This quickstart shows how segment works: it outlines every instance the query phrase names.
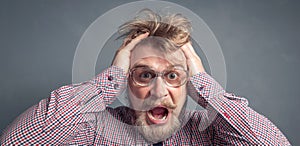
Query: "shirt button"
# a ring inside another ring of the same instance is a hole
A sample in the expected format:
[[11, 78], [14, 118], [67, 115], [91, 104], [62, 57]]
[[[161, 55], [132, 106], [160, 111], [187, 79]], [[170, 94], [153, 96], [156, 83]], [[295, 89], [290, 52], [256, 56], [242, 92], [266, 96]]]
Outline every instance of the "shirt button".
[[111, 81], [113, 80], [113, 76], [108, 76], [108, 80]]
[[114, 84], [114, 89], [117, 89], [119, 86], [119, 84]]

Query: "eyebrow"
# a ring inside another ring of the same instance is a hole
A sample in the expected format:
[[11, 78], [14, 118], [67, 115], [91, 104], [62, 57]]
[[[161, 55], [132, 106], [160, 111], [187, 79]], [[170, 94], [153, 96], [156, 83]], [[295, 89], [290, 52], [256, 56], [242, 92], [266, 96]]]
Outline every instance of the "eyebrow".
[[[142, 63], [138, 63], [136, 64], [131, 68], [143, 67], [154, 68], [150, 66]], [[174, 64], [176, 65], [171, 65], [166, 68], [176, 67], [176, 66], [184, 68], [183, 65], [179, 64]]]
[[135, 64], [132, 68], [142, 67], [146, 67], [151, 68], [151, 67], [145, 64], [139, 63], [137, 64]]

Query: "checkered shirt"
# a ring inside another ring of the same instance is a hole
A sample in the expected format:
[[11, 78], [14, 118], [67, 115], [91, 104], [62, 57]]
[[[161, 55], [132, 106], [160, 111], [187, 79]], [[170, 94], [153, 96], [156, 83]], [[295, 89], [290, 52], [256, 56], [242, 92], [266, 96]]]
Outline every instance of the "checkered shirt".
[[[143, 138], [132, 123], [131, 109], [124, 107], [120, 107], [114, 108], [108, 107], [116, 98], [118, 94], [126, 85], [126, 76], [121, 68], [113, 66], [104, 71], [93, 79], [83, 83], [64, 86], [56, 90], [52, 91], [50, 97], [41, 101], [27, 110], [11, 123], [2, 134], [1, 139], [1, 144], [6, 145], [50, 144], [59, 145], [152, 145]], [[182, 119], [183, 123], [182, 128], [167, 139], [161, 143], [164, 145], [290, 145], [287, 139], [277, 127], [265, 117], [259, 114], [249, 107], [246, 99], [226, 92], [212, 77], [205, 73], [200, 73], [190, 78], [188, 85], [189, 95], [207, 110], [194, 110], [186, 111]]]

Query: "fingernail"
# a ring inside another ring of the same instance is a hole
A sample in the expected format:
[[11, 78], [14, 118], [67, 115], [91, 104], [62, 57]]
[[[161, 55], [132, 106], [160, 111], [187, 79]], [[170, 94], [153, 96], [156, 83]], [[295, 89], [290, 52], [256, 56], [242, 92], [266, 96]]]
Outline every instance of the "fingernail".
[[141, 35], [147, 35], [148, 37], [149, 33], [150, 32], [147, 32]]

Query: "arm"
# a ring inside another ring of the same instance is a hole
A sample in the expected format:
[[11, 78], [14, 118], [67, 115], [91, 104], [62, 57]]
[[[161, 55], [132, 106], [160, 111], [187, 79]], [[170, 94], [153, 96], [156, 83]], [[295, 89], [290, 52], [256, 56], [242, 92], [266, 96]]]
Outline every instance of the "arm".
[[209, 112], [217, 112], [217, 116], [213, 117], [211, 125], [213, 129], [214, 133], [212, 140], [214, 144], [246, 145], [291, 145], [286, 138], [278, 128], [271, 122], [266, 118], [256, 112], [248, 106], [248, 101], [244, 98], [235, 96], [235, 95], [230, 93], [226, 93], [225, 91], [212, 77], [205, 73], [200, 73], [193, 76], [189, 85], [190, 92], [195, 94], [190, 94], [199, 104], [209, 110], [215, 110]]
[[134, 46], [141, 40], [147, 37], [149, 33], [145, 33], [133, 38], [130, 36], [124, 40], [123, 44], [116, 53], [112, 66], [99, 75], [95, 78], [87, 82], [72, 85], [64, 86], [52, 92], [50, 97], [41, 101], [36, 105], [30, 108], [16, 119], [6, 130], [1, 137], [1, 143], [5, 145], [13, 144], [17, 145], [36, 144], [57, 144], [61, 145], [70, 144], [83, 144], [92, 145], [94, 140], [95, 132], [96, 128], [101, 128], [96, 125], [95, 113], [105, 110], [106, 106], [114, 101], [115, 97], [126, 84], [126, 77], [128, 72], [130, 53]]
[[[16, 144], [16, 145], [39, 144], [73, 144], [92, 144], [94, 135], [95, 126], [93, 112], [99, 112], [104, 110], [107, 105], [114, 101], [115, 96], [124, 84], [125, 75], [123, 70], [118, 67], [114, 66], [109, 68], [90, 81], [78, 84], [64, 86], [52, 92], [50, 97], [41, 101], [36, 105], [30, 108], [17, 118], [6, 130], [1, 137], [1, 143], [4, 145]], [[80, 142], [76, 140], [80, 138]]]
[[285, 137], [275, 125], [266, 118], [256, 112], [248, 106], [248, 101], [244, 98], [238, 97], [230, 93], [226, 93], [224, 89], [210, 76], [206, 73], [202, 65], [201, 59], [194, 50], [191, 44], [188, 43], [181, 47], [187, 59], [187, 64], [189, 69], [189, 73], [191, 77], [188, 87], [190, 96], [200, 105], [207, 109], [209, 113], [217, 113], [217, 116], [213, 119], [212, 126], [213, 130], [213, 134], [211, 134], [211, 138], [214, 144], [249, 145], [291, 145]]

